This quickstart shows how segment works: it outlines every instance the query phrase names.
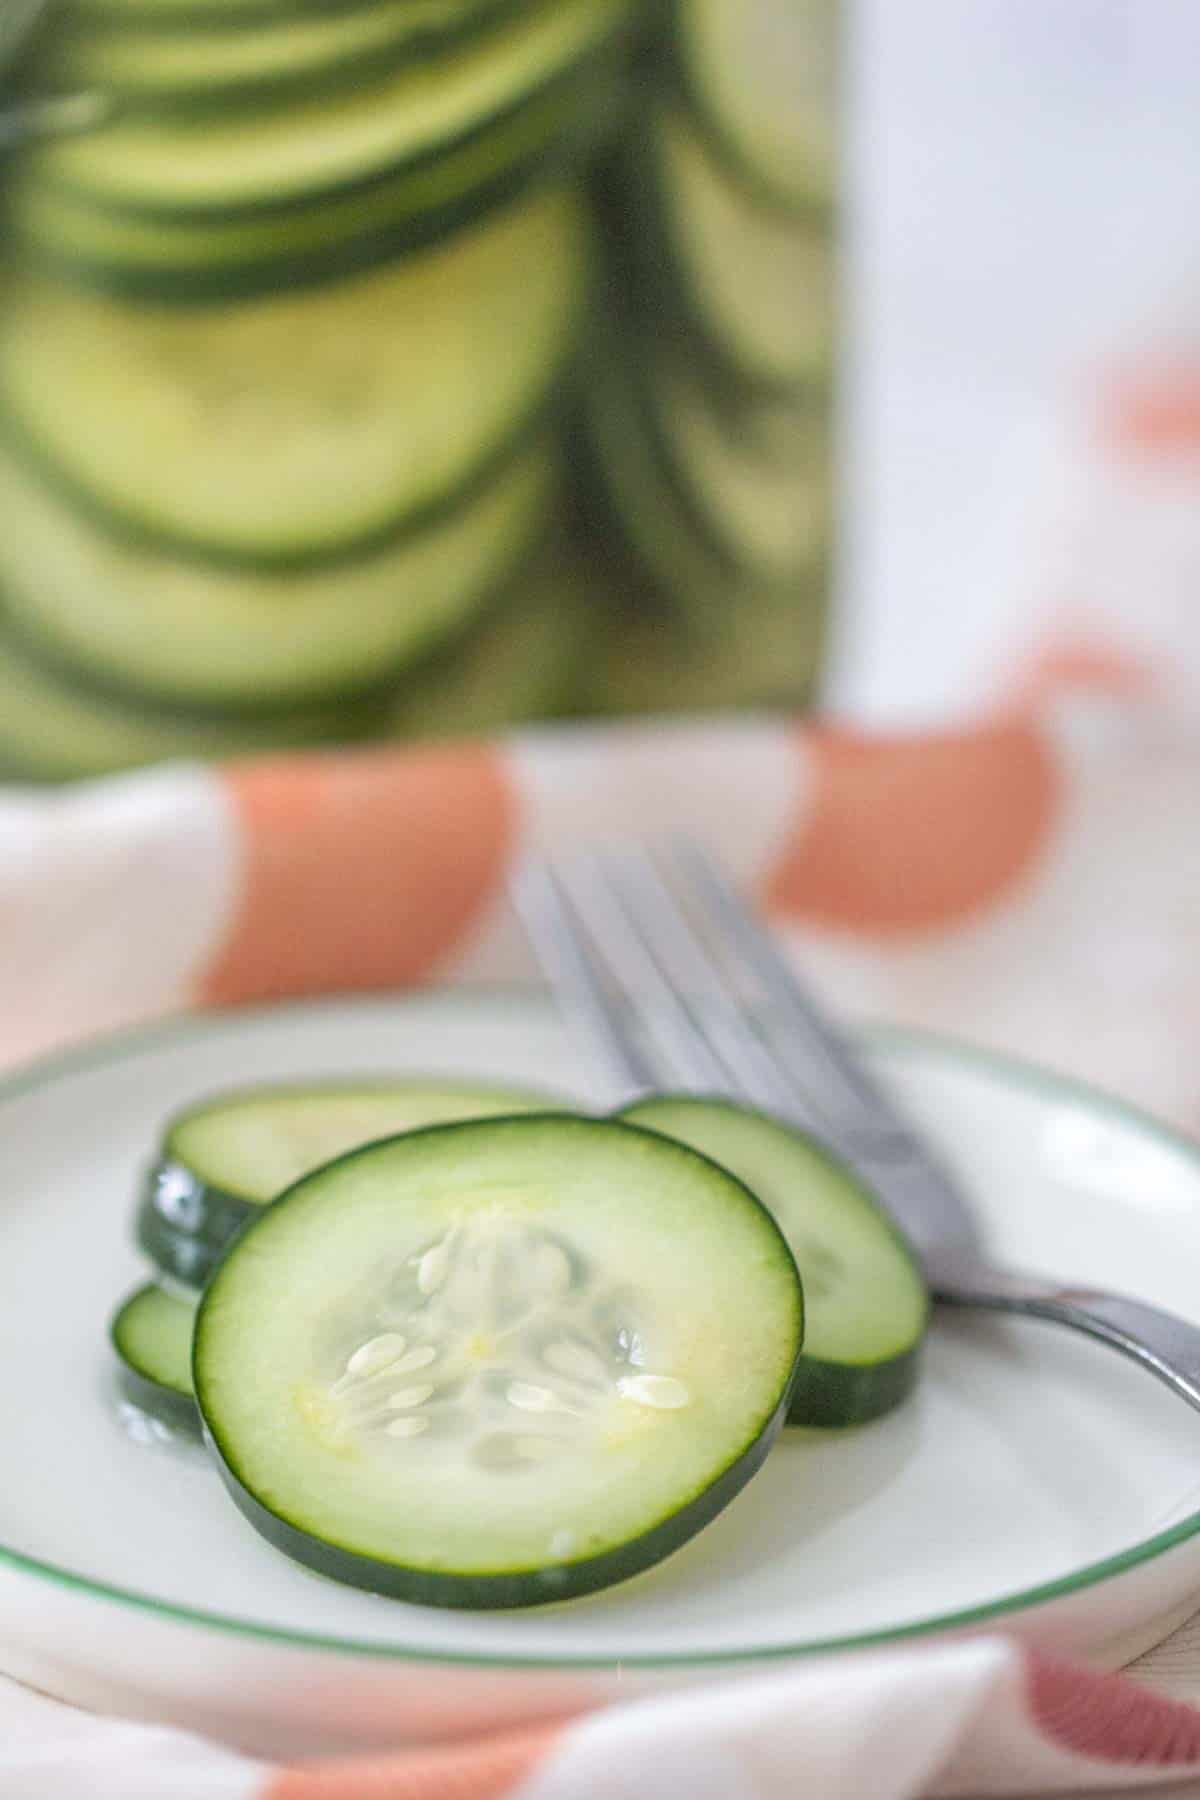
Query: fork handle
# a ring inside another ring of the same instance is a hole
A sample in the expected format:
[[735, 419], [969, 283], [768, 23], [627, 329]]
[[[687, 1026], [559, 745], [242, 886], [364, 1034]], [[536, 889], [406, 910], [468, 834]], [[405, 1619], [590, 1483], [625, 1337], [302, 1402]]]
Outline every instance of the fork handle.
[[1200, 1328], [1168, 1311], [1103, 1290], [1061, 1285], [972, 1258], [928, 1258], [927, 1269], [934, 1297], [943, 1304], [1004, 1311], [1058, 1323], [1099, 1340], [1139, 1363], [1195, 1408], [1200, 1410]]

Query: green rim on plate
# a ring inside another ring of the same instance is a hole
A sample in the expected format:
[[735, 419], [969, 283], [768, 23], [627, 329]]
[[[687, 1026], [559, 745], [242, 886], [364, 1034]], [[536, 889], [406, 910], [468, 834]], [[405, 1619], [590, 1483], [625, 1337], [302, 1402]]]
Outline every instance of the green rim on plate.
[[[971, 1607], [861, 1634], [744, 1649], [619, 1657], [464, 1653], [412, 1644], [390, 1644], [291, 1630], [173, 1603], [91, 1578], [0, 1545], [0, 1567], [176, 1623], [299, 1649], [450, 1667], [551, 1670], [628, 1668], [660, 1670], [754, 1664], [870, 1647], [975, 1627], [1087, 1590], [1146, 1563], [1200, 1534], [1200, 1510], [1137, 1544], [1056, 1579]], [[153, 1045], [198, 1036], [223, 1027], [234, 1017], [249, 1028], [289, 1012], [319, 1013], [341, 1006], [372, 1010], [406, 1005], [405, 995], [368, 998], [349, 994], [259, 1007], [230, 1009], [107, 1034], [25, 1066], [0, 1082], [0, 1104], [45, 1087], [61, 1077], [126, 1059]], [[1200, 1145], [1129, 1103], [1082, 1082], [995, 1051], [974, 1047], [931, 1033], [886, 1027], [868, 1031], [869, 1042], [902, 1058], [925, 1055], [991, 1072], [1009, 1085], [1039, 1095], [1071, 1098], [1123, 1123], [1182, 1156], [1200, 1173]], [[414, 995], [415, 1003], [464, 1003], [499, 996], [549, 1011], [550, 1003], [538, 989], [497, 984]]]

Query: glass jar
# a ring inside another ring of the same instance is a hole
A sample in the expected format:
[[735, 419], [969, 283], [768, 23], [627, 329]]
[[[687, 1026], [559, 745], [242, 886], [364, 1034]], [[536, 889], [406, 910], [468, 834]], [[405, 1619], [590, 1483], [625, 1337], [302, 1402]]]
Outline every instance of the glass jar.
[[818, 669], [827, 602], [834, 183], [834, 0], [51, 0], [11, 77], [3, 203], [6, 275], [0, 294], [0, 769], [25, 777], [84, 775], [166, 757], [365, 738], [443, 735], [550, 716], [803, 702]]

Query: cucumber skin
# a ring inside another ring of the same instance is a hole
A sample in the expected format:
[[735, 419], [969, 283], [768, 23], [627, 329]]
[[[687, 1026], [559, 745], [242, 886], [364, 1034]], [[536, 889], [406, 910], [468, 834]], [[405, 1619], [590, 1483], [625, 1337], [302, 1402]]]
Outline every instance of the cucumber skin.
[[919, 1382], [923, 1361], [924, 1337], [908, 1351], [881, 1364], [860, 1367], [830, 1362], [803, 1353], [799, 1364], [787, 1421], [790, 1425], [832, 1429], [846, 1429], [865, 1424], [890, 1412], [911, 1395]]
[[[133, 547], [217, 572], [267, 575], [316, 572], [369, 559], [450, 523], [466, 504], [483, 496], [560, 412], [567, 379], [563, 369], [553, 368], [525, 415], [512, 422], [500, 441], [489, 446], [457, 486], [337, 546], [312, 546], [302, 550], [238, 552], [191, 536], [175, 536], [130, 514], [63, 470], [50, 450], [0, 406], [0, 439], [10, 454], [64, 503], [75, 508], [95, 529]], [[125, 698], [163, 710], [212, 716], [215, 709], [190, 707], [176, 697], [128, 693], [119, 679], [98, 678], [69, 656], [60, 656], [30, 628], [20, 635], [32, 657], [118, 700]], [[384, 694], [411, 665], [408, 657], [397, 667], [375, 670], [359, 684], [336, 693], [289, 695], [284, 705], [224, 707], [222, 716], [235, 717], [240, 712], [259, 719], [269, 710], [282, 714], [309, 706], [336, 706], [340, 701], [369, 700]], [[522, 546], [518, 562], [529, 548]]]
[[232, 1239], [223, 1242], [211, 1241], [173, 1229], [143, 1202], [135, 1220], [135, 1237], [138, 1247], [153, 1263], [158, 1272], [191, 1290], [199, 1291], [211, 1276]]
[[[898, 1355], [877, 1363], [857, 1365], [819, 1358], [802, 1349], [793, 1382], [787, 1422], [791, 1425], [830, 1429], [852, 1428], [883, 1416], [910, 1396], [919, 1381], [928, 1326], [928, 1300], [925, 1327], [914, 1344]], [[643, 1106], [653, 1107], [658, 1100], [695, 1100], [697, 1096], [663, 1094], [636, 1103], [616, 1115], [649, 1131], [661, 1129], [650, 1120], [640, 1117]], [[793, 1126], [783, 1126], [806, 1141], [845, 1178], [867, 1193], [861, 1182], [824, 1146]], [[917, 1267], [911, 1247], [879, 1202], [867, 1194], [883, 1225]], [[754, 1110], [713, 1095], [712, 1101], [742, 1112]]]
[[198, 1438], [202, 1434], [200, 1413], [193, 1394], [179, 1391], [142, 1372], [127, 1358], [120, 1341], [121, 1322], [132, 1303], [147, 1291], [142, 1288], [122, 1302], [109, 1322], [108, 1336], [117, 1364], [118, 1385], [124, 1397], [141, 1410], [170, 1428]]
[[361, 0], [236, 0], [223, 7], [176, 5], [165, 18], [152, 2], [140, 7], [106, 5], [104, 0], [77, 0], [76, 10], [81, 23], [136, 31], [141, 25], [158, 31], [170, 28], [184, 32], [213, 30], [219, 32], [246, 26], [280, 23], [297, 13], [304, 17], [335, 15], [358, 10]]
[[235, 300], [251, 300], [291, 289], [323, 286], [432, 246], [526, 196], [541, 185], [570, 175], [592, 154], [625, 112], [624, 82], [610, 69], [598, 84], [591, 69], [587, 83], [563, 83], [562, 100], [574, 86], [580, 89], [571, 122], [563, 131], [446, 203], [411, 214], [392, 226], [347, 233], [321, 249], [241, 261], [213, 261], [206, 267], [156, 268], [57, 249], [18, 224], [14, 233], [29, 264], [73, 285], [113, 298], [186, 307], [219, 305]]
[[262, 1207], [199, 1181], [185, 1166], [167, 1157], [154, 1166], [146, 1177], [135, 1217], [135, 1235], [138, 1246], [161, 1271], [190, 1288], [202, 1287], [239, 1231]]
[[615, 207], [628, 210], [630, 223], [622, 226], [618, 254], [628, 260], [633, 299], [629, 311], [643, 333], [653, 333], [667, 316], [687, 338], [689, 351], [704, 366], [705, 386], [733, 429], [741, 428], [757, 403], [801, 397], [814, 408], [825, 412], [831, 403], [832, 375], [787, 380], [749, 371], [739, 363], [734, 351], [715, 340], [694, 298], [691, 283], [683, 267], [670, 220], [670, 198], [664, 190], [661, 166], [657, 161], [652, 136], [644, 121], [635, 141], [598, 170], [596, 179], [597, 203], [602, 215]]
[[[108, 89], [120, 99], [123, 117], [151, 118], [187, 116], [219, 119], [288, 101], [335, 95], [360, 79], [407, 64], [431, 61], [493, 28], [518, 13], [525, 0], [490, 0], [455, 21], [427, 25], [392, 42], [387, 41], [297, 72], [261, 74], [190, 88], [185, 85], [150, 87], [117, 84]], [[51, 65], [51, 73], [74, 82], [92, 82], [85, 60], [73, 63], [69, 57]], [[157, 29], [183, 32], [195, 28], [180, 21], [165, 22]], [[281, 24], [282, 18], [267, 15], [243, 22], [248, 25]], [[110, 21], [95, 18], [91, 25], [113, 28]], [[352, 12], [359, 9], [338, 5], [336, 11]], [[217, 21], [208, 20], [215, 33]]]
[[[268, 1201], [253, 1201], [204, 1180], [167, 1150], [148, 1170], [143, 1181], [135, 1215], [134, 1234], [138, 1246], [163, 1273], [191, 1289], [201, 1289], [241, 1230], [252, 1220], [261, 1215]], [[551, 1096], [525, 1094], [530, 1106], [553, 1106]], [[163, 1142], [168, 1145], [173, 1127], [189, 1118], [185, 1111], [167, 1124]], [[495, 1097], [514, 1103], [521, 1097], [515, 1088]], [[274, 1090], [267, 1084], [254, 1089], [266, 1099]], [[479, 1083], [478, 1097], [486, 1097], [487, 1083]], [[321, 1083], [312, 1083], [313, 1092], [321, 1092]]]
[[451, 1574], [383, 1562], [301, 1532], [249, 1493], [205, 1426], [204, 1441], [236, 1506], [267, 1541], [296, 1561], [336, 1581], [410, 1603], [469, 1610], [513, 1609], [549, 1604], [581, 1596], [640, 1574], [680, 1548], [721, 1512], [762, 1466], [786, 1421], [790, 1382], [762, 1433], [712, 1483], [675, 1514], [623, 1545], [578, 1562], [503, 1574]]
[[368, 195], [403, 178], [437, 166], [446, 156], [484, 141], [547, 100], [571, 90], [615, 66], [623, 76], [636, 40], [636, 15], [632, 0], [626, 0], [626, 9], [607, 34], [587, 46], [572, 61], [510, 99], [495, 112], [467, 121], [456, 134], [377, 165], [282, 196], [277, 194], [224, 204], [217, 198], [204, 201], [139, 200], [126, 195], [112, 197], [68, 174], [39, 171], [48, 185], [76, 203], [115, 218], [177, 226], [287, 219], [289, 215], [307, 213], [323, 204]]
[[124, 1398], [140, 1410], [174, 1431], [185, 1434], [199, 1441], [203, 1435], [199, 1410], [194, 1399], [141, 1375], [121, 1359], [118, 1351], [118, 1384]]
[[670, 72], [679, 99], [686, 108], [690, 121], [708, 145], [714, 157], [757, 204], [775, 212], [780, 216], [806, 222], [820, 229], [830, 230], [838, 208], [835, 193], [813, 187], [805, 194], [796, 194], [774, 183], [746, 156], [735, 139], [712, 114], [686, 65], [685, 58], [676, 51], [671, 56]]

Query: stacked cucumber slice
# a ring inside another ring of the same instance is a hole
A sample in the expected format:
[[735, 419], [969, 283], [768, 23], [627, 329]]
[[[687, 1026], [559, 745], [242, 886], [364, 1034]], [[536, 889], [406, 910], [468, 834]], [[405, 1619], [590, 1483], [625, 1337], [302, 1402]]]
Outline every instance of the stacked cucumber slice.
[[[559, 707], [570, 693], [582, 632], [563, 531], [563, 398], [579, 349], [595, 262], [583, 170], [621, 119], [638, 32], [638, 0], [355, 0], [312, 5], [85, 2], [56, 13], [31, 75], [52, 91], [92, 88], [113, 100], [112, 118], [97, 130], [31, 146], [5, 170], [6, 273], [0, 296], [0, 776], [65, 778], [157, 759], [425, 731]], [[481, 664], [512, 637], [492, 691], [473, 703]]]
[[136, 1234], [157, 1275], [120, 1305], [109, 1329], [127, 1399], [172, 1430], [201, 1430], [237, 1506], [270, 1542], [327, 1576], [424, 1604], [499, 1608], [562, 1600], [635, 1574], [681, 1546], [730, 1501], [763, 1463], [782, 1424], [844, 1428], [879, 1417], [912, 1393], [928, 1318], [928, 1295], [913, 1256], [871, 1196], [816, 1143], [774, 1119], [720, 1099], [659, 1096], [609, 1121], [561, 1110], [521, 1089], [407, 1079], [266, 1086], [204, 1099], [168, 1123], [136, 1212]]
[[597, 657], [602, 702], [639, 703], [648, 687], [646, 645], [661, 670], [674, 661], [683, 671], [672, 698], [684, 709], [721, 699], [790, 701], [819, 668], [830, 537], [830, 375], [834, 303], [833, 136], [835, 0], [678, 0], [657, 52], [666, 74], [642, 91], [634, 130], [600, 164], [593, 191], [609, 282], [581, 401], [577, 466], [585, 522], [597, 551], [617, 560], [626, 603], [611, 610], [607, 652]]
[[831, 0], [222, 0], [79, 0], [54, 10], [21, 78], [40, 92], [96, 95], [108, 106], [89, 130], [35, 143], [5, 164], [0, 226], [0, 777], [80, 777], [157, 759], [376, 737], [494, 729], [527, 716], [801, 699], [820, 658], [826, 544], [831, 176], [827, 47]]

